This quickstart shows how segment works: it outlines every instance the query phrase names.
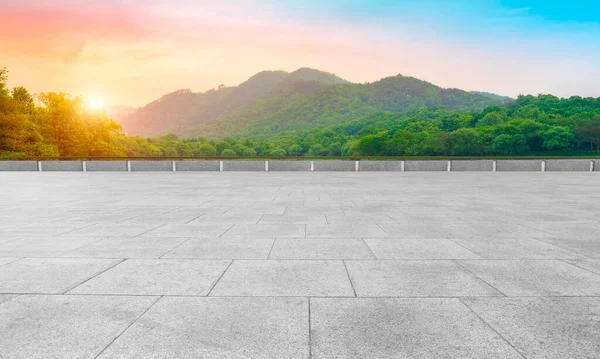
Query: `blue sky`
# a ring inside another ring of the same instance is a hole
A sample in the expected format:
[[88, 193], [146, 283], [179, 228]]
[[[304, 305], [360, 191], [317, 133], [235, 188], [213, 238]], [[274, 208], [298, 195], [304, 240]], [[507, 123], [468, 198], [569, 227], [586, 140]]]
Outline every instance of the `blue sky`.
[[189, 88], [195, 91], [204, 91], [222, 84], [235, 86], [261, 70], [294, 70], [300, 67], [311, 67], [334, 73], [353, 82], [371, 82], [399, 73], [419, 78], [441, 86], [491, 92], [507, 95], [550, 93], [563, 97], [574, 95], [600, 97], [600, 1], [582, 0], [558, 1], [526, 0], [473, 0], [469, 1], [413, 0], [172, 0], [54, 0], [50, 2], [35, 0], [0, 0], [0, 64], [10, 70], [9, 85], [23, 85], [35, 92], [64, 91], [76, 94], [90, 94], [127, 105], [142, 105], [176, 89]]

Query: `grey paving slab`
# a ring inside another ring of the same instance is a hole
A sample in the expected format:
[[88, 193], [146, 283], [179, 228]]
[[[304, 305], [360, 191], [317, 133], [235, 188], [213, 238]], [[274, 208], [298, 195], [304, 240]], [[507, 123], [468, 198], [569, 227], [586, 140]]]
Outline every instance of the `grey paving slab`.
[[130, 161], [130, 167], [131, 171], [172, 171], [172, 161]]
[[257, 224], [261, 220], [262, 214], [253, 214], [235, 213], [231, 213], [229, 211], [223, 214], [206, 214], [196, 218], [187, 224], [197, 224], [208, 223], [217, 224], [215, 223], [224, 224]]
[[590, 164], [591, 160], [546, 160], [546, 171], [573, 171], [590, 172]]
[[64, 253], [61, 257], [90, 258], [158, 258], [165, 254], [187, 240], [189, 238], [182, 238], [172, 237], [162, 238], [144, 237], [128, 238], [112, 237], [100, 240], [88, 245], [83, 246], [71, 251]]
[[235, 260], [211, 292], [210, 296], [353, 296], [354, 294], [343, 263], [339, 261], [314, 260], [310, 261], [299, 260], [238, 261]]
[[461, 230], [451, 236], [456, 237], [468, 237], [466, 236], [477, 237], [512, 238], [529, 238], [538, 237], [540, 238], [553, 236], [553, 234], [544, 230], [533, 228], [516, 223], [506, 222], [496, 220], [496, 221], [487, 222], [483, 221], [472, 221], [460, 223], [456, 223], [456, 227]]
[[311, 330], [312, 358], [319, 358], [523, 358], [515, 350], [457, 299], [422, 298], [418, 299], [394, 298], [311, 298]]
[[494, 296], [502, 294], [452, 261], [440, 260], [413, 260], [361, 261], [347, 260], [346, 265], [358, 297], [445, 297], [468, 296]]
[[403, 167], [403, 161], [359, 161], [359, 171], [402, 171]]
[[163, 258], [181, 258], [204, 259], [267, 259], [270, 251], [273, 246], [274, 240], [269, 238], [193, 238], [188, 240], [163, 256]]
[[600, 222], [587, 221], [583, 222], [559, 223], [534, 223], [529, 226], [537, 228], [551, 234], [543, 236], [546, 237], [554, 237], [579, 238], [598, 238], [598, 234], [600, 231]]
[[314, 171], [356, 171], [356, 161], [351, 161], [329, 160], [313, 160], [314, 166]]
[[390, 238], [389, 234], [385, 231], [377, 224], [359, 224], [336, 223], [323, 225], [313, 224], [306, 224], [306, 238], [328, 238], [332, 239], [345, 238]]
[[194, 214], [168, 213], [162, 214], [151, 214], [135, 216], [125, 219], [122, 218], [115, 223], [126, 225], [139, 225], [137, 224], [147, 225], [154, 224], [154, 225], [177, 224], [186, 224], [194, 222], [198, 218], [206, 215], [202, 213]]
[[220, 166], [219, 161], [175, 161], [175, 165], [176, 171], [220, 171]]
[[324, 221], [328, 224], [340, 225], [355, 226], [370, 225], [386, 223], [392, 223], [395, 221], [393, 219], [385, 215], [383, 215], [376, 210], [375, 211], [365, 210], [361, 210], [358, 214], [355, 210], [350, 211], [346, 208], [345, 210], [346, 214], [323, 214]]
[[489, 160], [458, 160], [456, 161], [452, 161], [451, 166], [452, 171], [493, 171], [493, 161]]
[[223, 171], [240, 171], [261, 172], [265, 172], [265, 161], [242, 161], [244, 160], [231, 161], [223, 160]]
[[600, 350], [600, 298], [583, 298], [468, 298], [463, 300], [466, 304], [527, 358], [597, 358]]
[[62, 293], [109, 268], [120, 261], [105, 259], [38, 258], [26, 258], [1, 266], [0, 269], [0, 293]]
[[405, 161], [405, 171], [447, 171], [448, 161], [437, 161], [433, 160], [431, 161]]
[[270, 224], [275, 223], [303, 224], [328, 224], [328, 221], [326, 215], [321, 213], [315, 213], [313, 214], [265, 214], [261, 216], [259, 223], [265, 224], [270, 223]]
[[83, 171], [83, 166], [82, 161], [40, 161], [40, 164], [42, 171], [74, 171], [76, 172]]
[[236, 224], [223, 234], [222, 238], [299, 238], [305, 238], [306, 225], [302, 224], [274, 223], [259, 223], [257, 224]]
[[471, 261], [460, 261], [461, 265], [477, 276], [496, 288], [507, 296], [600, 296], [600, 276], [562, 261], [558, 260], [473, 260]]
[[0, 161], [0, 171], [38, 171], [37, 161], [6, 161], [2, 160], [4, 161]]
[[58, 257], [63, 254], [97, 241], [102, 240], [102, 237], [51, 237], [45, 236], [43, 237], [26, 237], [14, 240], [8, 242], [0, 243], [0, 256], [25, 257]]
[[344, 239], [280, 239], [276, 239], [268, 259], [375, 259], [375, 257], [369, 248], [362, 239], [354, 239], [350, 238]]
[[541, 172], [542, 166], [542, 160], [498, 160], [496, 170], [499, 171], [528, 171]]
[[70, 233], [75, 230], [84, 228], [95, 224], [95, 222], [77, 223], [71, 223], [60, 221], [61, 222], [49, 223], [33, 223], [21, 224], [15, 227], [0, 230], [0, 234], [2, 237], [11, 235], [24, 237], [27, 236], [38, 236], [45, 237]]
[[600, 259], [582, 258], [577, 258], [575, 259], [567, 259], [563, 260], [578, 267], [582, 268], [600, 275]]
[[13, 294], [0, 294], [0, 304], [7, 302], [18, 296], [19, 295]]
[[[461, 228], [459, 224], [455, 225], [445, 224], [434, 224], [418, 221], [414, 221], [401, 223], [385, 221], [379, 223], [380, 228], [387, 234], [387, 237], [396, 238], [435, 238], [458, 237], [469, 235], [474, 235], [466, 228]], [[369, 238], [368, 234], [365, 238]]]
[[311, 166], [310, 161], [268, 161], [269, 171], [301, 171], [308, 172], [311, 170]]
[[578, 258], [582, 256], [572, 251], [562, 249], [556, 246], [540, 241], [528, 238], [454, 238], [453, 241], [476, 253], [482, 257], [488, 259], [547, 259]]
[[[204, 277], [194, 266], [198, 262], [233, 261], [205, 299], [214, 300], [215, 306], [167, 304], [161, 322], [140, 318], [103, 353], [110, 357], [178, 356], [183, 357], [300, 357], [308, 355], [308, 340], [303, 343], [304, 352], [288, 351], [289, 335], [276, 336], [288, 322], [283, 315], [268, 316], [269, 306], [262, 311], [236, 301], [284, 300], [287, 314], [290, 301], [302, 301], [303, 339], [309, 336], [307, 302], [322, 297], [368, 297], [376, 302], [390, 296], [428, 297], [432, 296], [491, 297], [509, 300], [518, 296], [554, 296], [558, 298], [599, 295], [600, 221], [599, 180], [593, 172], [415, 172], [407, 162], [404, 172], [227, 172], [99, 172], [80, 174], [69, 172], [0, 172], [0, 286], [11, 286], [1, 297], [0, 309], [22, 298], [15, 293], [38, 292], [61, 299], [69, 289], [103, 292], [106, 298], [125, 298], [123, 293], [173, 294], [183, 302], [203, 299], [194, 296], [207, 294], [204, 284], [188, 286]], [[406, 317], [395, 317], [379, 306], [358, 307], [342, 319], [358, 318], [366, 325], [323, 326], [332, 340], [329, 348], [350, 347], [330, 356], [362, 357], [511, 357], [491, 348], [479, 329], [467, 320], [473, 315], [430, 305], [396, 311]], [[568, 357], [566, 350], [553, 355], [554, 342], [572, 349], [573, 356], [584, 357], [594, 350], [595, 312], [591, 307], [568, 302], [569, 311], [546, 301], [523, 311], [525, 325], [512, 318], [510, 306], [498, 306], [497, 318], [506, 310], [506, 324], [477, 322], [507, 338], [520, 338], [513, 343], [518, 349], [529, 346], [529, 357]], [[42, 352], [38, 357], [93, 357], [121, 332], [91, 349], [84, 340], [79, 353], [69, 355], [76, 344], [53, 341], [66, 351]], [[37, 357], [28, 350], [46, 345], [44, 340], [25, 336], [21, 343], [11, 340], [11, 348], [24, 347], [23, 357]], [[50, 321], [58, 328], [71, 325], [67, 315], [55, 314]], [[109, 316], [118, 305], [106, 305], [95, 314]], [[39, 312], [54, 313], [53, 303], [39, 303]], [[30, 311], [19, 307], [14, 315], [29, 319]], [[88, 324], [85, 308], [73, 315]], [[564, 339], [550, 339], [564, 327], [567, 332]], [[146, 257], [150, 258], [128, 268], [125, 262]], [[446, 161], [426, 165], [446, 171]], [[313, 350], [313, 356], [327, 357], [330, 352]], [[78, 340], [64, 329], [51, 331]], [[98, 296], [84, 293], [68, 297], [85, 298]], [[45, 326], [28, 324], [32, 333]], [[187, 265], [162, 267], [168, 261]], [[91, 327], [100, 332], [106, 328], [101, 323]], [[136, 335], [124, 340], [141, 323]], [[316, 333], [313, 326], [312, 341], [314, 350]], [[419, 316], [429, 309], [429, 317]]]
[[188, 295], [203, 296], [207, 294], [221, 276], [231, 261], [226, 260], [212, 261], [202, 260], [162, 259], [130, 259], [125, 261], [69, 291], [69, 294], [108, 294], [131, 295]]
[[22, 295], [0, 305], [0, 351], [2, 358], [94, 358], [145, 311], [157, 299], [145, 297], [89, 296], [74, 296]]
[[13, 262], [20, 259], [20, 258], [2, 257], [0, 257], [0, 266]]
[[308, 304], [307, 299], [297, 298], [186, 298], [164, 297], [112, 344], [99, 358], [146, 358], [151, 357], [168, 358], [172, 357], [185, 358], [309, 358]]
[[86, 167], [86, 171], [91, 172], [101, 171], [102, 172], [114, 172], [112, 171], [122, 172], [127, 171], [127, 165], [126, 161], [86, 161], [85, 165]]
[[61, 234], [61, 236], [84, 237], [84, 236], [97, 237], [135, 237], [150, 231], [155, 228], [159, 227], [159, 224], [128, 224], [124, 223], [122, 224], [97, 224]]
[[382, 239], [365, 239], [365, 241], [378, 259], [481, 259], [482, 257], [470, 250], [459, 245], [448, 239], [433, 239], [417, 238], [397, 239], [386, 238]]
[[236, 206], [231, 208], [224, 213], [226, 215], [254, 215], [277, 214], [282, 214], [285, 212], [287, 205], [274, 205], [266, 207], [242, 206], [236, 203]]
[[195, 223], [196, 224], [189, 223], [191, 224], [167, 224], [146, 232], [141, 235], [141, 237], [189, 237], [212, 238], [220, 236], [228, 230], [233, 225], [229, 224]]

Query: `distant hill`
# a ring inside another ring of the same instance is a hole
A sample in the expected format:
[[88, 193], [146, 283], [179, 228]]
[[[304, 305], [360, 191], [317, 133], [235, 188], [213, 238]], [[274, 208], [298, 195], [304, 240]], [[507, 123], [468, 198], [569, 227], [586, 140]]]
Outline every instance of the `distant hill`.
[[502, 96], [467, 92], [459, 89], [444, 89], [416, 78], [400, 76], [389, 77], [373, 83], [353, 84], [333, 74], [307, 68], [302, 68], [291, 73], [280, 71], [262, 71], [236, 87], [224, 87], [201, 93], [194, 93], [189, 90], [179, 90], [161, 97], [120, 120], [126, 133], [144, 136], [155, 136], [172, 133], [185, 137], [195, 137], [260, 136], [350, 121], [378, 112], [400, 112], [442, 105], [450, 109], [477, 110], [506, 102]]
[[107, 116], [113, 119], [118, 121], [130, 115], [136, 111], [135, 107], [126, 106], [122, 106], [118, 105], [120, 106], [110, 106], [106, 108], [106, 112]]
[[512, 98], [507, 96], [504, 96], [492, 93], [479, 91], [471, 91], [471, 93], [476, 94], [478, 94], [487, 97], [491, 99], [500, 101], [509, 102], [515, 101], [516, 100]]

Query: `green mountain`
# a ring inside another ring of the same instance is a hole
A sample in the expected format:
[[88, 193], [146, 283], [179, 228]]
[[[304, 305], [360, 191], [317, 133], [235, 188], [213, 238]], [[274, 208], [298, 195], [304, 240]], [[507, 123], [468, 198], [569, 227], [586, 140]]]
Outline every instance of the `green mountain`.
[[504, 96], [492, 93], [480, 91], [471, 91], [471, 93], [476, 94], [478, 94], [489, 98], [492, 99], [500, 101], [509, 102], [514, 101], [514, 99], [507, 96]]
[[306, 68], [302, 68], [291, 73], [280, 71], [263, 71], [236, 87], [222, 87], [202, 93], [194, 93], [189, 90], [181, 90], [168, 94], [119, 120], [127, 133], [145, 136], [155, 136], [172, 133], [185, 137], [201, 137], [216, 138], [232, 136], [262, 137], [274, 134], [284, 134], [312, 128], [351, 121], [379, 112], [402, 112], [441, 105], [449, 109], [462, 110], [480, 110], [486, 107], [507, 102], [500, 96], [495, 98], [477, 93], [472, 93], [456, 89], [444, 89], [416, 78], [400, 76], [389, 77], [373, 83], [355, 84], [342, 79], [333, 74]]
[[349, 83], [333, 74], [305, 68], [290, 73], [279, 71], [262, 71], [236, 87], [222, 87], [202, 93], [194, 93], [190, 90], [179, 90], [168, 94], [125, 116], [115, 117], [123, 126], [126, 133], [144, 136], [156, 136], [168, 133], [183, 134], [192, 126], [208, 122], [221, 116], [249, 105], [265, 97], [276, 90], [280, 91], [293, 86], [297, 83], [312, 82], [327, 84]]

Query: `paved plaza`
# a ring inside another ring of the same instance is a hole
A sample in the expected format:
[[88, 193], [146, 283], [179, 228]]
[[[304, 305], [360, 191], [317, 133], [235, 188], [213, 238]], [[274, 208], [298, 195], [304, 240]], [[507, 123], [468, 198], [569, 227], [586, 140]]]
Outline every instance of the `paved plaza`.
[[90, 173], [0, 173], [0, 358], [507, 358], [600, 358], [600, 173], [483, 172], [349, 172]]

